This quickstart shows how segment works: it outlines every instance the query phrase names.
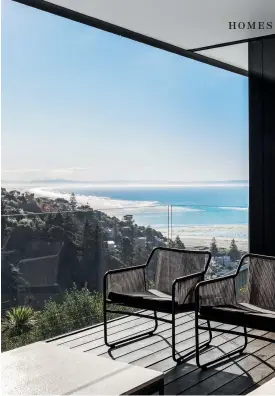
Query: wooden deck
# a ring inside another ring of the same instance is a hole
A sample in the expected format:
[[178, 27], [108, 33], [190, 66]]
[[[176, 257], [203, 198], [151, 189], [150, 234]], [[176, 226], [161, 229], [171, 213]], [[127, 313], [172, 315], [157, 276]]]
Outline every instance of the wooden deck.
[[[250, 338], [244, 355], [238, 355], [233, 359], [224, 361], [217, 366], [203, 370], [197, 368], [193, 354], [187, 361], [177, 366], [171, 357], [171, 324], [160, 322], [155, 335], [135, 341], [111, 350], [105, 346], [103, 338], [103, 328], [102, 324], [58, 337], [48, 341], [60, 348], [75, 348], [86, 353], [95, 354], [124, 362], [157, 370], [165, 373], [165, 394], [188, 394], [205, 395], [212, 394], [219, 395], [246, 394], [263, 384], [275, 376], [275, 344]], [[154, 322], [149, 319], [133, 317], [124, 317], [113, 321], [109, 322], [109, 329], [110, 341], [116, 340], [154, 328]], [[194, 314], [190, 313], [177, 315], [177, 351], [184, 353], [194, 349]], [[213, 348], [209, 348], [202, 356], [202, 361], [216, 357], [243, 344], [243, 338], [233, 335], [214, 332], [212, 342]], [[275, 333], [268, 333], [249, 329], [249, 332], [260, 335], [265, 335], [273, 339], [275, 338]], [[236, 327], [215, 323], [211, 325], [223, 328], [237, 329]], [[209, 335], [202, 331], [200, 338], [201, 342]], [[169, 318], [171, 315], [160, 314]]]

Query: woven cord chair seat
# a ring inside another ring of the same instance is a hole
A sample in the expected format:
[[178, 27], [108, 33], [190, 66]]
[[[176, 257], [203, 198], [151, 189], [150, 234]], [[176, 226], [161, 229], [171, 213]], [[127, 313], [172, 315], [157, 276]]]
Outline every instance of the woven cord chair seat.
[[233, 325], [244, 326], [251, 328], [255, 328], [259, 330], [271, 331], [275, 331], [275, 311], [268, 310], [262, 309], [258, 307], [251, 304], [241, 303], [236, 305], [216, 306], [202, 306], [200, 312], [201, 316], [214, 321], [231, 324]]
[[[160, 312], [164, 312], [171, 313], [172, 309], [172, 299], [171, 295], [152, 289], [141, 292], [125, 293], [120, 293], [110, 292], [108, 296], [109, 300], [115, 303], [132, 307], [140, 309], [152, 310], [156, 310]], [[176, 309], [180, 311], [188, 311], [194, 308], [194, 303], [188, 303], [179, 305], [176, 300]]]

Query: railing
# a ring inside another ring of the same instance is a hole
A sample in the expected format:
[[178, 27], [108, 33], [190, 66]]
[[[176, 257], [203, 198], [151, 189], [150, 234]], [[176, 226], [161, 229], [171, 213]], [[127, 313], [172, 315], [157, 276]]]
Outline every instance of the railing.
[[[209, 276], [220, 276], [233, 269], [242, 253], [247, 252], [247, 226], [244, 219], [248, 212], [243, 211], [243, 216], [238, 216], [239, 223], [235, 224], [236, 219], [235, 210], [197, 206], [154, 205], [141, 207], [106, 208], [94, 210], [87, 206], [77, 207], [75, 202], [68, 203], [63, 200], [37, 199], [33, 196], [25, 198], [17, 195], [11, 205], [2, 206], [2, 302], [2, 317], [13, 307], [29, 306], [35, 311], [34, 317], [30, 317], [30, 323], [36, 323], [35, 327], [21, 334], [19, 329], [8, 329], [4, 335], [4, 349], [41, 339], [48, 338], [100, 322], [103, 318], [101, 296], [103, 275], [107, 270], [130, 265], [138, 265], [144, 263], [153, 248], [159, 246], [168, 246], [182, 248], [212, 249], [214, 258], [210, 268]], [[238, 248], [228, 253], [232, 238], [235, 238]], [[216, 237], [216, 248], [213, 244], [212, 237]], [[28, 315], [34, 314], [25, 312], [27, 324]], [[15, 335], [9, 337], [5, 334], [12, 334], [13, 330]], [[20, 314], [15, 311], [14, 316]]]

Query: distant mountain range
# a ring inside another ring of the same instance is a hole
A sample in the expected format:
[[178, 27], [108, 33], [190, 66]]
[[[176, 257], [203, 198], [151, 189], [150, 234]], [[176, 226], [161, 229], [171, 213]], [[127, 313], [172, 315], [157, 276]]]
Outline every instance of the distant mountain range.
[[182, 181], [178, 180], [170, 181], [163, 180], [165, 181], [143, 180], [115, 180], [93, 181], [81, 181], [71, 180], [59, 178], [53, 179], [41, 179], [26, 181], [14, 181], [2, 180], [2, 183], [13, 183], [44, 184], [101, 184], [129, 184], [127, 183], [134, 184], [169, 184], [201, 184], [226, 184], [224, 183], [233, 184], [248, 184], [249, 180], [233, 180], [211, 181], [196, 181], [192, 182], [188, 181]]

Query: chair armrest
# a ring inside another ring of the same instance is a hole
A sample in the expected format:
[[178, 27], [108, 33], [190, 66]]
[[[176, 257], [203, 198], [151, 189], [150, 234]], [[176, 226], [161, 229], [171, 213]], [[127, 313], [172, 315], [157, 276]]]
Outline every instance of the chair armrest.
[[194, 303], [195, 301], [195, 288], [198, 283], [204, 279], [205, 271], [201, 271], [196, 273], [181, 277], [175, 279], [172, 285], [172, 300], [178, 302], [178, 304]]
[[146, 266], [146, 264], [141, 264], [143, 265], [133, 266], [123, 267], [121, 268], [107, 271], [104, 275], [104, 277], [106, 277], [110, 274], [112, 274], [124, 272], [131, 271], [136, 269], [145, 268]]
[[237, 273], [234, 274], [214, 279], [207, 280], [200, 282], [196, 285], [195, 290], [196, 311], [199, 312], [201, 306], [213, 306], [228, 305], [232, 305], [237, 303], [236, 299], [235, 282], [234, 280], [237, 275]]
[[120, 268], [121, 269], [110, 270], [105, 273], [103, 280], [103, 294], [106, 296], [107, 293], [111, 291], [121, 293], [141, 292], [146, 290], [146, 277], [145, 270], [146, 264], [136, 266]]

